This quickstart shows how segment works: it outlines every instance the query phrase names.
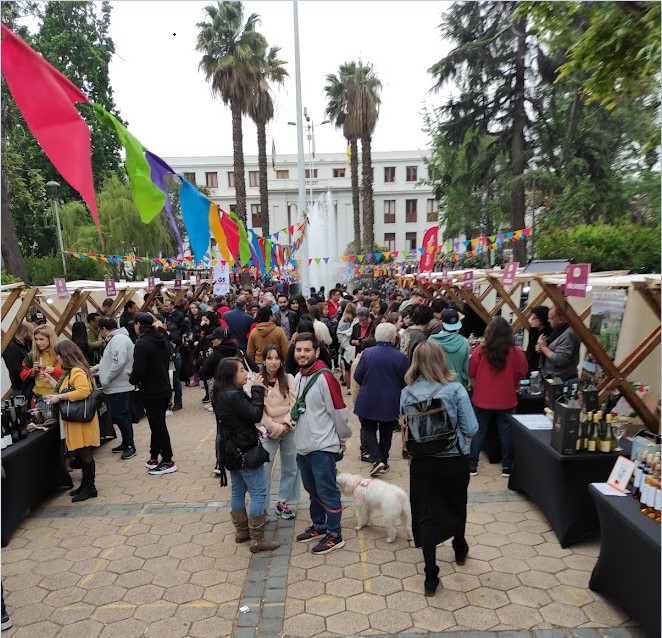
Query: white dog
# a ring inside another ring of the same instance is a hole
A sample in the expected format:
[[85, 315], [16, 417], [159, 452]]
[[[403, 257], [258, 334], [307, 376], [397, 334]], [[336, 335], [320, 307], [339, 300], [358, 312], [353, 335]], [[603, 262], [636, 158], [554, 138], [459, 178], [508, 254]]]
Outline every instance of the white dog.
[[341, 473], [337, 475], [337, 482], [343, 495], [354, 498], [353, 506], [357, 509], [358, 525], [354, 528], [358, 531], [371, 523], [371, 514], [379, 510], [383, 516], [387, 531], [386, 542], [391, 543], [395, 541], [397, 533], [396, 526], [400, 520], [405, 523], [406, 536], [409, 541], [413, 538], [410, 500], [406, 492], [398, 486], [377, 479], [367, 478], [347, 473]]

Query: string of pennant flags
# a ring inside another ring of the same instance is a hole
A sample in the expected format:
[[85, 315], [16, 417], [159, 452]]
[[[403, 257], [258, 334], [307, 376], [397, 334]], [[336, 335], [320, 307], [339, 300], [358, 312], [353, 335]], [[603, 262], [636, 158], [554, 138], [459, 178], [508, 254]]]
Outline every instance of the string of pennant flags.
[[443, 244], [424, 247], [420, 247], [402, 251], [379, 251], [356, 254], [343, 255], [339, 257], [312, 257], [308, 259], [308, 265], [335, 262], [355, 265], [368, 264], [376, 264], [395, 261], [404, 262], [413, 257], [417, 258], [426, 253], [432, 253], [436, 256], [448, 257], [452, 261], [459, 261], [467, 257], [472, 257], [483, 253], [488, 250], [496, 250], [530, 236], [532, 231], [531, 227], [517, 230], [510, 231], [463, 240], [458, 238], [446, 240]]

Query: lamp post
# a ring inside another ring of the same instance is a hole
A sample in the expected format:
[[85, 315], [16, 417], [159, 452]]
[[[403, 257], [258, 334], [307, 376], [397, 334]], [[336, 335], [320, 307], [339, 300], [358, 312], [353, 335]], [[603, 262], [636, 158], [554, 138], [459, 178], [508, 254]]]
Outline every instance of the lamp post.
[[67, 277], [66, 261], [64, 253], [62, 233], [60, 225], [59, 205], [57, 198], [57, 194], [60, 184], [56, 181], [52, 180], [46, 183], [46, 186], [50, 193], [54, 208], [56, 221], [56, 227], [63, 268], [63, 273], [66, 280]]

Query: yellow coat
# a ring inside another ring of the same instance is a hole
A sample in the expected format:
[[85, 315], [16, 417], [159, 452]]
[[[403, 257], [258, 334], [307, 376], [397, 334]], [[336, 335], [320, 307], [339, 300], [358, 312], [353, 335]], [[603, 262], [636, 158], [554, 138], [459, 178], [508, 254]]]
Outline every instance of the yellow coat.
[[[96, 413], [91, 422], [85, 423], [72, 422], [61, 420], [64, 426], [67, 449], [70, 451], [89, 446], [99, 447], [100, 443], [100, 433], [98, 416]], [[82, 400], [88, 397], [92, 391], [92, 387], [84, 371], [79, 368], [71, 368], [68, 379], [62, 384], [75, 389], [73, 391], [62, 393], [62, 398], [74, 401]]]

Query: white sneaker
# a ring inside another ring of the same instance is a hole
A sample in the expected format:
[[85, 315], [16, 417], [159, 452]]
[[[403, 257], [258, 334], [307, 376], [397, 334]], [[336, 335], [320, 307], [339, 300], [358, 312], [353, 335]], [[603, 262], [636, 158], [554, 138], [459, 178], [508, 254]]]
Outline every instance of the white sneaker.
[[172, 410], [168, 409], [165, 413], [165, 416], [172, 416], [174, 414]]
[[207, 405], [206, 408], [208, 412], [213, 413], [214, 411], [214, 409], [212, 405], [210, 404], [211, 405]]

